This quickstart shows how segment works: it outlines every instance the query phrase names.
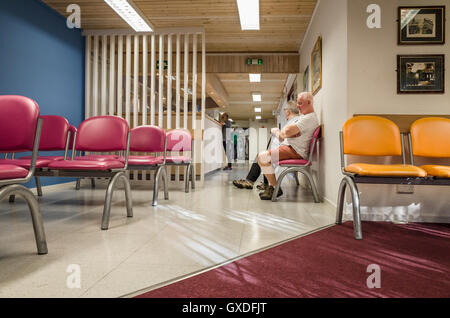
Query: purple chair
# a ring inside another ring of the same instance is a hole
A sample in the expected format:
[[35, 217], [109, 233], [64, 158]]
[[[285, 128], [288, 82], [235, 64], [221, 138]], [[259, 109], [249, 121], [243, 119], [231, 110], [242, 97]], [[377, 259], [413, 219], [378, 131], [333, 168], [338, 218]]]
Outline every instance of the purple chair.
[[27, 182], [33, 177], [36, 166], [36, 162], [39, 146], [40, 135], [42, 127], [42, 119], [39, 118], [40, 111], [38, 105], [32, 100], [26, 97], [6, 95], [7, 96], [0, 96], [0, 153], [15, 153], [19, 152], [32, 151], [32, 158], [30, 162], [29, 170], [17, 165], [6, 163], [0, 163], [0, 200], [5, 197], [13, 195], [18, 195], [23, 197], [27, 203], [31, 213], [38, 254], [47, 254], [48, 252], [42, 218], [38, 202], [32, 192], [22, 184]]
[[133, 217], [131, 191], [129, 180], [126, 174], [128, 163], [129, 148], [130, 136], [128, 123], [124, 119], [113, 116], [100, 116], [90, 118], [81, 123], [74, 138], [74, 146], [72, 152], [73, 157], [76, 151], [99, 152], [123, 152], [125, 155], [123, 160], [116, 159], [107, 161], [93, 160], [64, 160], [51, 162], [48, 166], [48, 171], [39, 172], [39, 175], [45, 176], [101, 178], [110, 178], [106, 194], [101, 229], [107, 231], [109, 224], [112, 196], [118, 181], [122, 180], [125, 186], [126, 204], [128, 217]]
[[[180, 129], [172, 130], [166, 133], [167, 144], [167, 152], [172, 154], [166, 156], [166, 166], [186, 166], [185, 177], [184, 175], [185, 185], [185, 192], [189, 194], [189, 178], [191, 178], [191, 183], [192, 189], [195, 189], [195, 179], [194, 170], [192, 167], [192, 158], [193, 140], [192, 136], [188, 130]], [[190, 152], [190, 156], [186, 156], [186, 152]]]
[[164, 155], [156, 157], [147, 155], [143, 156], [133, 155], [129, 157], [128, 164], [128, 170], [156, 170], [154, 180], [153, 200], [152, 205], [157, 206], [158, 202], [159, 179], [161, 175], [163, 179], [165, 200], [169, 199], [168, 190], [168, 180], [165, 169], [166, 159], [166, 135], [163, 129], [156, 126], [147, 125], [149, 126], [143, 126], [137, 127], [131, 130], [130, 151], [136, 152], [153, 153], [164, 153]]
[[310, 147], [309, 156], [307, 160], [303, 159], [297, 159], [281, 161], [277, 164], [281, 167], [286, 168], [280, 175], [277, 181], [277, 183], [272, 199], [273, 203], [277, 201], [277, 195], [279, 191], [282, 181], [287, 174], [292, 173], [296, 174], [299, 172], [306, 176], [308, 180], [312, 190], [314, 198], [315, 203], [320, 203], [321, 201], [319, 194], [310, 170], [311, 168], [313, 156], [316, 150], [319, 137], [321, 133], [321, 127], [318, 127], [315, 131], [313, 135], [310, 143]]

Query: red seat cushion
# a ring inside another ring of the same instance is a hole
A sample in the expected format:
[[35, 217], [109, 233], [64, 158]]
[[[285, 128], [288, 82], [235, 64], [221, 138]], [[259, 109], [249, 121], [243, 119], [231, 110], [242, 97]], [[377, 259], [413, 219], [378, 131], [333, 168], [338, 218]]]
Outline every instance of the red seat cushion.
[[102, 161], [117, 160], [119, 156], [115, 155], [86, 155], [84, 156], [80, 156], [73, 158], [76, 160], [95, 160]]
[[27, 176], [29, 171], [21, 167], [15, 165], [5, 164], [0, 164], [0, 180], [15, 179], [23, 178]]
[[[48, 160], [63, 160], [64, 158], [64, 156], [38, 156], [37, 159]], [[20, 158], [18, 159], [31, 159], [31, 156], [25, 156]]]
[[[31, 159], [24, 159], [21, 158], [17, 159], [0, 159], [0, 164], [5, 164], [16, 165], [23, 168], [29, 169], [31, 165]], [[50, 162], [53, 162], [53, 160], [45, 159], [37, 159], [36, 162], [36, 168], [43, 168], [47, 167]]]
[[[136, 156], [132, 155], [134, 156], [129, 156], [128, 161], [128, 165], [131, 166], [139, 166], [146, 165], [151, 166], [158, 165], [163, 163], [163, 159], [160, 157], [157, 158], [153, 156]], [[121, 157], [120, 160], [124, 162], [124, 158]]]
[[119, 169], [124, 168], [124, 163], [118, 160], [101, 161], [93, 160], [64, 160], [60, 161], [55, 161], [49, 164], [49, 169], [60, 170], [96, 170], [105, 171], [113, 169]]
[[[189, 163], [191, 162], [191, 158], [186, 156], [167, 156], [166, 159], [166, 163], [174, 163], [178, 164], [185, 163]], [[163, 160], [163, 157], [160, 158]]]
[[308, 164], [308, 160], [300, 159], [292, 159], [290, 160], [286, 160], [278, 162], [279, 166], [304, 166]]

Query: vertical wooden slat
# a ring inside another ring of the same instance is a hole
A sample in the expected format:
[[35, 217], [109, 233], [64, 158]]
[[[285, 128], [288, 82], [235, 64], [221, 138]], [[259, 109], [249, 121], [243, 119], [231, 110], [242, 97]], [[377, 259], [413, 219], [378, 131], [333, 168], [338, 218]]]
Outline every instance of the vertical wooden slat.
[[131, 36], [127, 34], [126, 41], [126, 69], [125, 80], [126, 84], [125, 93], [125, 106], [126, 120], [129, 124], [130, 122], [130, 108], [131, 86]]
[[159, 76], [158, 77], [159, 81], [158, 100], [158, 126], [162, 128], [163, 128], [163, 104], [164, 90], [163, 92], [164, 84], [164, 35], [160, 34], [159, 39], [159, 68], [158, 72]]
[[143, 80], [142, 103], [142, 120], [143, 120], [142, 124], [145, 125], [147, 124], [147, 99], [148, 93], [147, 95], [148, 77], [148, 42], [147, 35], [143, 35], [143, 68], [142, 72]]
[[151, 104], [150, 117], [150, 121], [151, 125], [155, 125], [155, 100], [156, 102], [155, 95], [155, 44], [155, 35], [153, 34], [151, 38]]
[[206, 41], [205, 34], [203, 31], [202, 36], [202, 81], [201, 86], [202, 84], [201, 111], [202, 109], [201, 116], [201, 127], [202, 133], [201, 148], [200, 146], [201, 152], [201, 172], [200, 176], [201, 182], [203, 182], [205, 173], [204, 172], [204, 141], [203, 139], [205, 127], [206, 100]]
[[118, 39], [118, 58], [117, 79], [117, 115], [121, 117], [123, 112], [122, 108], [123, 98], [123, 36], [119, 34]]
[[134, 71], [133, 78], [134, 76], [133, 97], [133, 127], [137, 127], [138, 125], [138, 116], [139, 112], [138, 108], [139, 98], [139, 35], [135, 35], [134, 38]]
[[188, 118], [188, 82], [189, 76], [188, 78], [189, 68], [189, 34], [185, 34], [184, 37], [184, 98], [183, 117], [184, 121], [182, 122], [184, 123], [183, 128], [187, 129], [188, 127], [188, 122], [187, 124]]
[[167, 80], [167, 93], [166, 97], [167, 113], [167, 129], [171, 129], [172, 124], [172, 36], [170, 33], [168, 36], [168, 43], [167, 47], [168, 49], [167, 57], [168, 61]]
[[98, 104], [98, 65], [99, 51], [98, 42], [99, 38], [96, 34], [96, 36], [94, 36], [94, 45], [93, 76], [93, 94], [92, 92], [93, 100], [93, 105], [90, 113], [92, 117], [93, 116], [97, 116]]
[[101, 59], [102, 63], [101, 70], [102, 68], [101, 75], [101, 108], [100, 115], [103, 115], [102, 116], [106, 114], [107, 92], [107, 36], [103, 34], [102, 39], [102, 57]]
[[109, 78], [110, 82], [109, 93], [109, 110], [108, 114], [110, 115], [114, 115], [115, 105], [115, 36], [111, 34], [110, 41], [110, 76]]
[[86, 119], [90, 117], [91, 111], [91, 73], [92, 75], [91, 68], [91, 53], [92, 47], [91, 43], [92, 39], [92, 36], [87, 35], [86, 37], [85, 54], [85, 117]]
[[192, 77], [192, 129], [194, 130], [196, 129], [197, 101], [196, 102], [197, 95], [197, 35], [195, 32], [193, 35], [193, 56]]
[[176, 129], [180, 129], [180, 101], [181, 97], [180, 90], [180, 34], [177, 34], [176, 41]]

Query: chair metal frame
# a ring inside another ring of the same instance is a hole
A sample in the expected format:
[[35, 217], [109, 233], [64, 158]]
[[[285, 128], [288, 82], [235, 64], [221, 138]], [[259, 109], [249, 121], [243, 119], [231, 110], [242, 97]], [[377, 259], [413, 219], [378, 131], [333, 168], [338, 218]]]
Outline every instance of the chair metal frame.
[[[360, 196], [357, 184], [380, 184], [403, 185], [423, 185], [446, 186], [450, 185], [450, 179], [439, 179], [428, 177], [382, 177], [362, 176], [352, 173], [346, 172], [345, 169], [347, 165], [344, 150], [343, 132], [341, 130], [340, 137], [341, 170], [344, 176], [340, 184], [338, 195], [336, 222], [337, 225], [342, 225], [343, 221], [343, 209], [345, 198], [345, 194], [347, 186], [350, 188], [351, 195], [353, 206], [354, 235], [356, 240], [363, 240], [362, 231], [360, 205]], [[402, 164], [406, 165], [406, 154], [404, 140], [405, 133], [401, 133]], [[413, 159], [410, 164], [413, 164]]]
[[302, 173], [307, 179], [310, 185], [312, 190], [315, 203], [320, 203], [322, 200], [320, 196], [313, 178], [311, 171], [312, 162], [319, 138], [320, 137], [315, 137], [317, 138], [313, 138], [312, 143], [308, 157], [308, 162], [303, 165], [284, 165], [280, 167], [286, 168], [280, 175], [277, 181], [277, 184], [273, 193], [272, 202], [277, 202], [278, 198], [278, 193], [281, 186], [282, 180], [283, 182], [284, 177], [290, 173], [294, 173], [297, 185], [299, 185], [298, 176], [297, 178], [297, 173]]
[[28, 205], [31, 214], [37, 250], [39, 255], [43, 255], [48, 253], [48, 251], [43, 223], [42, 215], [40, 211], [39, 203], [33, 193], [29, 189], [22, 185], [23, 184], [31, 180], [35, 173], [36, 161], [38, 153], [40, 137], [42, 128], [42, 119], [39, 117], [37, 125], [33, 147], [31, 163], [29, 171], [26, 177], [22, 178], [0, 180], [0, 200], [7, 197], [18, 195], [24, 198]]
[[195, 182], [196, 177], [194, 174], [193, 164], [192, 160], [192, 156], [194, 140], [192, 138], [191, 143], [191, 157], [189, 161], [190, 162], [166, 162], [165, 165], [168, 166], [175, 166], [179, 167], [182, 166], [186, 166], [184, 178], [185, 186], [185, 193], [189, 193], [190, 191], [189, 182], [191, 182], [191, 185], [192, 189], [195, 189]]
[[[125, 153], [125, 159], [124, 168], [112, 169], [107, 171], [95, 170], [69, 170], [45, 168], [37, 171], [37, 176], [60, 177], [68, 177], [81, 178], [85, 177], [90, 178], [110, 178], [105, 196], [105, 202], [103, 211], [101, 229], [106, 230], [109, 228], [110, 214], [113, 192], [117, 187], [119, 180], [123, 180], [126, 201], [127, 217], [133, 217], [131, 189], [130, 183], [126, 173], [128, 166], [128, 160], [130, 144], [130, 132], [129, 130], [127, 140], [127, 147]], [[77, 135], [75, 132], [72, 151], [72, 161], [76, 152], [76, 141]]]

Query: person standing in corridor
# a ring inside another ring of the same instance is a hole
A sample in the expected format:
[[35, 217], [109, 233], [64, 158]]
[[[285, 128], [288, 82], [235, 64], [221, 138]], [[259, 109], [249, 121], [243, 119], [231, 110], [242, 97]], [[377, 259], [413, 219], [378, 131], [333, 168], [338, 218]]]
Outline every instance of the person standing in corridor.
[[232, 158], [231, 154], [232, 152], [231, 148], [232, 146], [231, 135], [231, 131], [232, 123], [227, 113], [223, 113], [221, 116], [222, 131], [223, 143], [228, 162], [228, 165], [223, 169], [224, 171], [231, 170], [232, 170]]

